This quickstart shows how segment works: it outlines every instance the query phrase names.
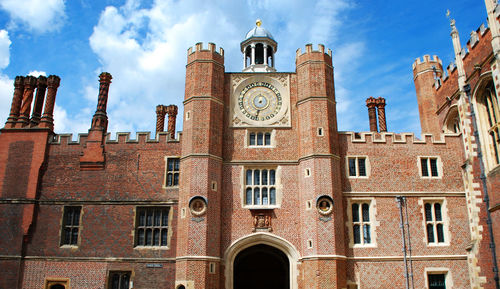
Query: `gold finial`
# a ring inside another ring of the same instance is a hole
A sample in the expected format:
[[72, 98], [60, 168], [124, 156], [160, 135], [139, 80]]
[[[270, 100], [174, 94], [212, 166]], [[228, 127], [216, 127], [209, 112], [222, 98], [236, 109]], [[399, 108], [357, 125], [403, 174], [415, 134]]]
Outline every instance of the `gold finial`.
[[260, 27], [262, 23], [263, 22], [259, 19], [256, 20], [256, 25]]

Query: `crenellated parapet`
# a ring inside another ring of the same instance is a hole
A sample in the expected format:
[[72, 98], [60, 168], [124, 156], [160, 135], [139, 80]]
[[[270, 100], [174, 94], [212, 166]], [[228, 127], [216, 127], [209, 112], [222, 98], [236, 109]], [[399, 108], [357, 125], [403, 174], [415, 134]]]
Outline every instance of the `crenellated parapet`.
[[[479, 52], [483, 50], [482, 44], [488, 46], [491, 40], [487, 35], [489, 28], [485, 24], [481, 24], [475, 31], [471, 31], [469, 40], [467, 42], [466, 46], [460, 50], [460, 56], [466, 67], [466, 71], [471, 71], [473, 65], [478, 63], [469, 63], [469, 55], [479, 54]], [[436, 75], [433, 85], [434, 89], [437, 90], [444, 86], [454, 73], [457, 73], [457, 67], [454, 59], [442, 72], [441, 75]], [[422, 61], [419, 57], [413, 64], [414, 76], [415, 78], [415, 70], [417, 69], [417, 73], [427, 69], [429, 64], [439, 62], [440, 66], [442, 64], [441, 60], [436, 56], [431, 58], [427, 54]], [[455, 86], [455, 83], [450, 84]], [[475, 53], [477, 49], [478, 53]]]
[[187, 58], [188, 56], [187, 65], [188, 65], [197, 60], [212, 60], [219, 63], [223, 65], [224, 63], [224, 51], [221, 46], [217, 52], [216, 44], [212, 43], [208, 43], [208, 48], [204, 49], [202, 41], [198, 43], [196, 43], [194, 47], [190, 47], [187, 52]]
[[432, 134], [422, 134], [421, 138], [417, 138], [413, 133], [401, 133], [385, 132], [381, 133], [371, 132], [339, 132], [339, 137], [345, 137], [348, 143], [384, 144], [431, 144], [442, 145], [447, 144], [447, 139], [460, 139], [461, 134], [453, 134], [449, 133], [443, 134], [436, 136]]
[[305, 47], [305, 52], [302, 52], [301, 48], [296, 49], [296, 65], [298, 66], [305, 62], [310, 61], [324, 61], [330, 64], [331, 66], [332, 60], [332, 50], [330, 49], [325, 50], [325, 46], [322, 44], [318, 44], [318, 49], [314, 50], [312, 44], [307, 44]]
[[[177, 134], [177, 138], [170, 138], [170, 132], [159, 132], [153, 135], [152, 139], [152, 132], [136, 132], [135, 138], [131, 137], [132, 133], [128, 132], [117, 132], [113, 139], [111, 133], [107, 133], [105, 139], [105, 144], [111, 144], [109, 145], [118, 144], [138, 144], [149, 143], [153, 144], [156, 143], [160, 144], [173, 143], [180, 143], [180, 139], [181, 133]], [[88, 134], [84, 133], [78, 134], [77, 140], [73, 140], [73, 134], [69, 133], [67, 134], [56, 134], [49, 140], [49, 144], [54, 145], [83, 145], [87, 142]]]

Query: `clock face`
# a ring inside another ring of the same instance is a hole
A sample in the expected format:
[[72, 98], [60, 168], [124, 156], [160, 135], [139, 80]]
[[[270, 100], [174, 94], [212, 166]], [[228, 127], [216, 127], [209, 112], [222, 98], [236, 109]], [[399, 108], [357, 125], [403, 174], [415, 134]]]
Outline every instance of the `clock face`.
[[280, 91], [270, 83], [262, 81], [256, 81], [258, 82], [253, 82], [245, 86], [240, 93], [238, 99], [238, 107], [242, 114], [247, 118], [254, 121], [265, 121], [270, 120], [277, 116], [281, 109], [282, 105], [282, 99]]

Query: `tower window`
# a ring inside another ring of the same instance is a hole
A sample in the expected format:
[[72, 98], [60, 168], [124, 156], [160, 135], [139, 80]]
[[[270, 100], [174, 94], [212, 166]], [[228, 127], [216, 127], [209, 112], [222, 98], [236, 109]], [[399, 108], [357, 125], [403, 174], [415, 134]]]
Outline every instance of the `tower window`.
[[272, 142], [272, 133], [270, 132], [254, 131], [250, 131], [248, 134], [248, 145], [251, 146], [271, 146]]
[[485, 142], [484, 147], [485, 151], [484, 155], [487, 156], [486, 163], [488, 163], [490, 168], [492, 168], [500, 163], [500, 113], [499, 102], [492, 80], [478, 97], [478, 126], [484, 142]]
[[81, 206], [66, 206], [64, 208], [63, 219], [63, 223], [61, 235], [61, 240], [60, 245], [68, 245], [77, 246], [80, 226], [80, 222]]
[[274, 206], [277, 204], [276, 197], [277, 193], [276, 192], [277, 183], [276, 178], [276, 169], [247, 169], [245, 172], [245, 191], [244, 202], [246, 206], [258, 206], [263, 207], [270, 206]]

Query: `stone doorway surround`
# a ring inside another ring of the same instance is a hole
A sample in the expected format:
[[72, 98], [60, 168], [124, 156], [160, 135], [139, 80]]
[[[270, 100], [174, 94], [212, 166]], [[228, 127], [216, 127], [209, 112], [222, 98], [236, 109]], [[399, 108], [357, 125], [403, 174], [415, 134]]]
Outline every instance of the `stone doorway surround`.
[[295, 246], [283, 238], [266, 232], [261, 232], [249, 235], [248, 235], [234, 241], [226, 250], [224, 254], [225, 276], [225, 289], [233, 289], [234, 284], [233, 275], [234, 262], [237, 255], [243, 250], [255, 245], [264, 244], [275, 248], [282, 251], [288, 258], [290, 266], [290, 270], [289, 274], [290, 278], [290, 289], [298, 289], [298, 285], [297, 281], [298, 271], [297, 267], [300, 256]]

